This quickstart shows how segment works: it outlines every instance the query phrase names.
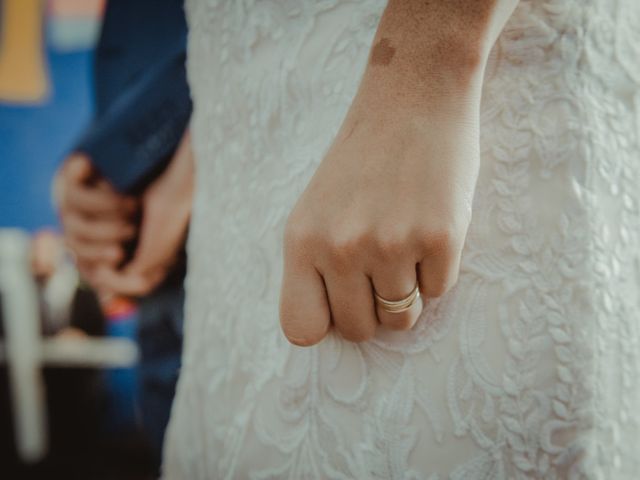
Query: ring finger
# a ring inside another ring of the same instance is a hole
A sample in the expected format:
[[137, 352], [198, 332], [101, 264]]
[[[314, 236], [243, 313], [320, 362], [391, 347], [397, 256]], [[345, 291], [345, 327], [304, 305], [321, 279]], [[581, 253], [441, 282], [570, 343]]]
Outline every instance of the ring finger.
[[81, 215], [71, 214], [63, 219], [63, 225], [66, 233], [70, 236], [88, 242], [119, 242], [127, 240], [133, 237], [135, 233], [135, 229], [133, 225], [122, 220], [89, 219]]
[[[386, 263], [372, 273], [372, 281], [375, 291], [379, 296], [388, 301], [398, 301], [406, 298], [411, 295], [416, 285], [417, 280], [416, 267], [415, 263], [394, 263], [393, 265]], [[418, 297], [410, 308], [401, 312], [388, 312], [376, 299], [375, 303], [377, 316], [381, 324], [388, 328], [395, 330], [407, 330], [413, 327], [417, 320], [423, 308], [422, 298]]]

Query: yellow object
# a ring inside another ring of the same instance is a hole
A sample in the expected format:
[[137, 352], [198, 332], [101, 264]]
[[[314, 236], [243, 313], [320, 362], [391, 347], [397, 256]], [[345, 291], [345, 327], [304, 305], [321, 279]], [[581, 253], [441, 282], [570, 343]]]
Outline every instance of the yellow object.
[[43, 49], [43, 10], [41, 0], [0, 0], [0, 9], [2, 7], [0, 31], [0, 101], [20, 103], [34, 103], [44, 101], [49, 91], [49, 83], [45, 63]]

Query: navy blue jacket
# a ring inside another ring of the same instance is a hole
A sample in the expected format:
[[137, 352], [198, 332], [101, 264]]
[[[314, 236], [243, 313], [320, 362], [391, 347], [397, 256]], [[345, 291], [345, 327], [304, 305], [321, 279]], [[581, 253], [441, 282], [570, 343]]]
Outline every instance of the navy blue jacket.
[[121, 192], [135, 193], [141, 190], [155, 175], [163, 170], [177, 146], [188, 123], [191, 112], [191, 103], [185, 70], [187, 29], [182, 0], [109, 0], [95, 57], [95, 118], [74, 149], [88, 154], [97, 170]]

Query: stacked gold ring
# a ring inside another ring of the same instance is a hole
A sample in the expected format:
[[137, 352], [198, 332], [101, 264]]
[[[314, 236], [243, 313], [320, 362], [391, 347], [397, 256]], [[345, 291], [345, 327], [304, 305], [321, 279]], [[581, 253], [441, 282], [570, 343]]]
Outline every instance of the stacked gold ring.
[[375, 300], [382, 309], [383, 310], [390, 313], [398, 313], [403, 312], [411, 308], [416, 302], [420, 296], [419, 287], [417, 282], [412, 292], [406, 297], [400, 300], [392, 301], [385, 299], [379, 295], [374, 291]]

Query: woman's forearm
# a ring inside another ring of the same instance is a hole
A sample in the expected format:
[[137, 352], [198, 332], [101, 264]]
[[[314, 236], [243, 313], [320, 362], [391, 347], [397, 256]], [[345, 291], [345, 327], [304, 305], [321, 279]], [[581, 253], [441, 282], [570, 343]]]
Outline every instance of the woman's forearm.
[[457, 97], [461, 102], [479, 97], [482, 75], [489, 52], [501, 30], [517, 4], [519, 0], [389, 0], [381, 20], [372, 46], [368, 64], [358, 95], [365, 98], [368, 103], [381, 103], [382, 108], [388, 108], [390, 103], [407, 108], [412, 106], [436, 108], [441, 103], [455, 102]]

